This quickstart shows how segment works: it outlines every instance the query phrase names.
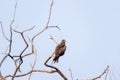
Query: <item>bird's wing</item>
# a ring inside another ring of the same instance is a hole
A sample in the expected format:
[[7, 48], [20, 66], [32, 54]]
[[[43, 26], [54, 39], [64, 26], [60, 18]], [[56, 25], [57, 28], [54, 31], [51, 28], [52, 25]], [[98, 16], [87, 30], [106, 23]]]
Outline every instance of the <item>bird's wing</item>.
[[56, 47], [55, 54], [60, 56], [63, 55], [66, 49], [66, 48], [65, 44], [61, 44]]

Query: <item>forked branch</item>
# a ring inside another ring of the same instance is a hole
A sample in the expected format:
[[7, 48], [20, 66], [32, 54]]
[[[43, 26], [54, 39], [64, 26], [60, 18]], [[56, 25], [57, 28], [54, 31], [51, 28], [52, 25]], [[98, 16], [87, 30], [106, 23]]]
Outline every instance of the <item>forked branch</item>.
[[50, 9], [49, 10], [48, 19], [45, 26], [44, 26], [43, 30], [34, 35], [32, 39], [32, 42], [34, 42], [34, 39], [46, 30], [48, 29], [48, 25], [49, 25], [51, 19], [51, 15], [54, 2], [54, 0], [51, 0]]
[[[14, 30], [12, 31], [16, 31], [15, 32], [20, 34], [22, 38], [26, 45], [26, 46], [21, 52], [19, 56], [12, 56], [15, 57], [19, 57], [20, 61], [21, 61], [18, 66], [17, 65], [16, 63], [15, 63], [17, 67], [16, 66], [16, 69], [13, 75], [14, 76], [17, 74], [17, 71], [20, 70], [20, 67], [23, 62], [22, 55], [27, 49], [29, 46], [25, 38], [24, 33], [25, 32], [32, 30], [35, 26], [32, 27], [32, 28], [25, 30], [21, 32]], [[14, 80], [14, 77], [13, 77], [12, 76], [12, 80]]]
[[[50, 57], [48, 57], [48, 58], [44, 63], [44, 65], [52, 69], [56, 70], [57, 73], [65, 80], [67, 80], [66, 76], [57, 68], [54, 66], [47, 64], [48, 61], [53, 57], [54, 53], [54, 51]], [[52, 36], [51, 36], [50, 40], [51, 39], [57, 44], [58, 44]]]

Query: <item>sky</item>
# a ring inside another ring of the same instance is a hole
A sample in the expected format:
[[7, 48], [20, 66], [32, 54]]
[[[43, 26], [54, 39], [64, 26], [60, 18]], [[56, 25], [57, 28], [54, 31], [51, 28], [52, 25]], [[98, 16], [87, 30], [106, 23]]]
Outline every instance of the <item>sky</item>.
[[[120, 76], [120, 63], [119, 65], [120, 57], [120, 22], [120, 4], [119, 6], [120, 2], [119, 0], [54, 0], [54, 3], [52, 11], [51, 20], [49, 26], [54, 26], [58, 25], [61, 30], [59, 30], [55, 28], [50, 28], [48, 29], [43, 33], [35, 40], [35, 46], [37, 50], [37, 63], [35, 67], [35, 69], [49, 69], [44, 66], [44, 61], [51, 55], [54, 50], [56, 46], [56, 44], [51, 40], [50, 39], [50, 35], [52, 35], [57, 42], [59, 42], [63, 39], [65, 39], [67, 48], [64, 56], [61, 57], [58, 64], [52, 64], [55, 66], [59, 68], [68, 78], [70, 80], [70, 74], [69, 69], [73, 70], [72, 71], [73, 76], [74, 80], [78, 78], [79, 80], [83, 79], [92, 78], [102, 73], [107, 66], [108, 64], [110, 67], [109, 76], [109, 80], [118, 80], [120, 79], [119, 74]], [[26, 36], [32, 38], [32, 36], [43, 29], [47, 21], [48, 17], [49, 8], [51, 0], [18, 0], [17, 3], [16, 15], [14, 25], [13, 23], [13, 27], [14, 29], [17, 25], [17, 30], [20, 31], [24, 30], [33, 26], [33, 25], [37, 25], [36, 26], [31, 32], [26, 33]], [[5, 34], [9, 37], [9, 25], [11, 21], [13, 16], [14, 6], [16, 1], [14, 0], [8, 1], [10, 0], [0, 0], [0, 21], [2, 21], [4, 30], [5, 30]], [[15, 33], [13, 36], [13, 49], [11, 53], [13, 55], [18, 55], [25, 45], [21, 38], [20, 39], [20, 35]], [[34, 73], [31, 79], [35, 79], [36, 80], [40, 79], [45, 80], [62, 80], [60, 76], [58, 74]], [[13, 64], [11, 64], [12, 60], [9, 58], [7, 58], [6, 61], [0, 69], [3, 74], [4, 75], [8, 73], [13, 73]], [[33, 63], [33, 59], [34, 55], [24, 59], [25, 62], [21, 65], [24, 66], [20, 69], [24, 72], [26, 72], [30, 70], [30, 63]], [[8, 44], [8, 43], [3, 37], [1, 33], [1, 28], [0, 31], [0, 49], [1, 47], [0, 53], [2, 53], [4, 52]], [[22, 78], [18, 78], [15, 80], [26, 80], [27, 76]], [[1, 60], [4, 55], [0, 54], [0, 60]], [[30, 51], [30, 49], [27, 50], [26, 53]], [[104, 78], [102, 78], [98, 80], [104, 80]], [[6, 66], [10, 66], [7, 68], [6, 70]]]

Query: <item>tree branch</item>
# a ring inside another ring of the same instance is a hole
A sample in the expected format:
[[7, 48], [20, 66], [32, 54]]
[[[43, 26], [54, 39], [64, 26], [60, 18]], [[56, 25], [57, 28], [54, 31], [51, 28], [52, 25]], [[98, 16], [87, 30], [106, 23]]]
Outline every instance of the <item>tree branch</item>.
[[54, 2], [55, 1], [51, 0], [51, 2], [49, 12], [48, 19], [45, 26], [42, 31], [39, 32], [33, 36], [32, 41], [33, 43], [34, 41], [34, 39], [46, 30], [47, 30], [48, 26], [50, 22], [52, 10]]
[[14, 78], [26, 76], [34, 72], [38, 72], [42, 73], [40, 72], [49, 73], [53, 73], [57, 71], [53, 70], [49, 71], [47, 70], [32, 70], [28, 72], [20, 75], [14, 75], [16, 76], [10, 75], [8, 75], [3, 78], [5, 79], [10, 77], [14, 77]]
[[54, 41], [53, 42], [57, 45], [58, 45], [57, 41], [54, 39], [52, 35], [50, 35], [50, 39]]
[[65, 80], [67, 80], [66, 76], [57, 68], [53, 66], [47, 64], [47, 62], [51, 59], [54, 54], [54, 51], [51, 56], [44, 62], [44, 65], [55, 70], [56, 70], [57, 73]]
[[2, 22], [0, 21], [2, 33], [4, 38], [8, 41], [10, 41], [5, 34], [3, 27]]
[[[20, 33], [21, 36], [26, 45], [26, 46], [22, 51], [19, 56], [12, 56], [15, 57], [19, 57], [20, 61], [21, 61], [18, 66], [17, 66], [13, 76], [15, 76], [16, 75], [18, 70], [20, 70], [20, 67], [23, 62], [22, 55], [27, 49], [29, 46], [24, 36], [24, 32], [26, 32], [32, 30], [35, 26], [32, 27], [32, 28], [25, 30], [21, 32], [14, 30], [13, 31], [17, 32], [15, 33]], [[12, 80], [14, 80], [14, 77], [12, 77]], [[17, 64], [16, 63], [16, 65], [17, 65]]]
[[[37, 51], [35, 49], [35, 57], [33, 65], [31, 65], [32, 71], [34, 69], [37, 59]], [[30, 80], [32, 74], [32, 72], [29, 76], [28, 80]]]
[[96, 80], [100, 78], [105, 74], [107, 74], [108, 70], [109, 70], [109, 66], [106, 67], [106, 68], [101, 74], [94, 78], [88, 80]]
[[69, 70], [71, 78], [71, 80], [73, 80], [73, 76], [72, 71], [70, 68]]

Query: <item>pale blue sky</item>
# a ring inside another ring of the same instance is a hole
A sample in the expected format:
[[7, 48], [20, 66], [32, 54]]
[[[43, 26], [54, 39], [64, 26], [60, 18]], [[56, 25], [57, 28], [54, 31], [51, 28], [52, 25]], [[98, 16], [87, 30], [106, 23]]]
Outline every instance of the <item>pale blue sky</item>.
[[[109, 75], [111, 76], [111, 80], [118, 80], [120, 79], [119, 74], [120, 76], [120, 63], [119, 65], [120, 57], [120, 1], [118, 0], [55, 0], [54, 6], [53, 7], [50, 25], [58, 25], [61, 29], [61, 31], [58, 30], [54, 28], [49, 29], [46, 31], [36, 39], [35, 45], [37, 49], [38, 53], [37, 62], [35, 69], [48, 69], [43, 64], [47, 57], [52, 54], [56, 45], [55, 46], [54, 42], [49, 39], [51, 34], [59, 43], [62, 39], [66, 39], [67, 43], [66, 42], [67, 47], [66, 54], [62, 57], [60, 59], [59, 63], [54, 65], [56, 66], [70, 79], [69, 67], [70, 68], [72, 69], [74, 79], [78, 78], [81, 79], [91, 78], [99, 74], [105, 69], [107, 65], [110, 65], [110, 71]], [[43, 27], [45, 24], [47, 20], [49, 7], [50, 3], [50, 0], [18, 0], [15, 22], [13, 26], [15, 27], [18, 26], [17, 30], [23, 30], [28, 28], [34, 25], [36, 25], [36, 27], [32, 32], [28, 32], [26, 35], [30, 37], [37, 32], [38, 32], [43, 29]], [[14, 8], [15, 0], [0, 0], [0, 19], [3, 23], [4, 28], [6, 31], [7, 36], [9, 36], [9, 30], [8, 26], [12, 18]], [[32, 79], [39, 80], [37, 79], [48, 80], [61, 80], [61, 77], [56, 74], [48, 74], [37, 73], [33, 74]], [[15, 34], [13, 38], [15, 41], [13, 45], [13, 47], [17, 46], [19, 48], [13, 49], [12, 54], [19, 54], [20, 50], [23, 50], [20, 48], [23, 48], [24, 44], [18, 34]], [[4, 63], [4, 67], [1, 68], [4, 74], [14, 66], [9, 62], [7, 62], [7, 60], [11, 60], [9, 58], [5, 61], [8, 63]], [[28, 71], [25, 69], [30, 69], [29, 63], [33, 62], [33, 60], [32, 60], [34, 56], [30, 56], [32, 57], [27, 58], [27, 62], [23, 63], [24, 68], [20, 69], [23, 71]], [[1, 32], [0, 34], [1, 37], [0, 42], [0, 47], [4, 50], [0, 50], [0, 53], [4, 52], [5, 49], [7, 45], [7, 41], [3, 41], [3, 38]], [[10, 67], [6, 70], [5, 71], [5, 66], [9, 66]], [[26, 80], [25, 76], [24, 78], [18, 80]], [[0, 60], [3, 55], [0, 54]], [[12, 70], [8, 72], [12, 73]], [[99, 79], [102, 80], [104, 79]]]

